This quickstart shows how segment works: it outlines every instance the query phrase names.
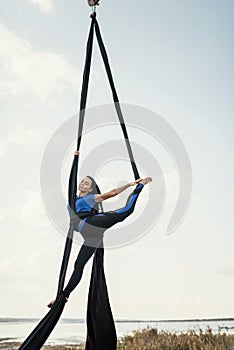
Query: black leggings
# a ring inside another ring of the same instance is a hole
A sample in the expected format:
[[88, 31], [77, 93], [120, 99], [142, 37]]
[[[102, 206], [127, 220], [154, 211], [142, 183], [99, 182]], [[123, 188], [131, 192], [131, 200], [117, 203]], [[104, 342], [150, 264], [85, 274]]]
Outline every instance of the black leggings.
[[70, 294], [73, 291], [80, 281], [82, 276], [84, 267], [85, 265], [94, 253], [97, 247], [101, 244], [105, 230], [111, 227], [117, 223], [124, 220], [133, 213], [138, 196], [144, 186], [142, 184], [138, 184], [134, 191], [129, 196], [125, 207], [119, 209], [115, 211], [104, 212], [87, 218], [81, 230], [81, 233], [84, 239], [84, 242], [78, 254], [78, 256], [75, 262], [74, 269], [70, 279], [66, 287], [63, 292], [67, 298]]

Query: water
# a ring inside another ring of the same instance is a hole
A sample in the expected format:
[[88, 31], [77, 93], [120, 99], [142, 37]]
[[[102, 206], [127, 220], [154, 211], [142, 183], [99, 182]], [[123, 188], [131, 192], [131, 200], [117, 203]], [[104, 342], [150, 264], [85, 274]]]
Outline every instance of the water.
[[[195, 320], [173, 321], [164, 321], [122, 320], [116, 320], [115, 324], [118, 337], [131, 333], [135, 330], [141, 330], [147, 327], [153, 327], [159, 330], [174, 332], [185, 332], [192, 329], [197, 331], [198, 329], [206, 330], [209, 325], [213, 332], [218, 332], [219, 328], [223, 331], [234, 334], [234, 319], [218, 319], [216, 320]], [[84, 320], [78, 319], [61, 319], [50, 336], [46, 344], [76, 344], [85, 341], [86, 333], [86, 325]], [[0, 341], [7, 339], [10, 341], [23, 341], [35, 327], [39, 321], [39, 319], [35, 319], [29, 318], [25, 319], [19, 318], [0, 318]]]

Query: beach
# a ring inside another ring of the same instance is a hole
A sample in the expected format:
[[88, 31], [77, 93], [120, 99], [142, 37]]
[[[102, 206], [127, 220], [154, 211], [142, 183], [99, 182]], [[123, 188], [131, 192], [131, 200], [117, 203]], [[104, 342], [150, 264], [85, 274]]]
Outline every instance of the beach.
[[[42, 350], [79, 350], [84, 349], [84, 347], [80, 347], [76, 345], [70, 345], [72, 344], [67, 345], [66, 344], [62, 345], [47, 345], [43, 346]], [[21, 344], [22, 343], [16, 342], [2, 342], [0, 338], [0, 350], [18, 350]]]

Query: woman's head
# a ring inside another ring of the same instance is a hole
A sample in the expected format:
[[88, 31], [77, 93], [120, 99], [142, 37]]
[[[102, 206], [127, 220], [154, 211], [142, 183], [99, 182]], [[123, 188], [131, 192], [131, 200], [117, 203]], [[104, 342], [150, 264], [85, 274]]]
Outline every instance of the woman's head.
[[101, 193], [99, 188], [95, 180], [89, 175], [82, 179], [82, 180], [79, 185], [79, 190], [84, 193], [90, 193], [97, 194]]
[[79, 191], [83, 193], [93, 193], [93, 188], [95, 187], [94, 184], [93, 180], [89, 176], [85, 176], [87, 177], [83, 178], [79, 185]]
[[[88, 175], [80, 182], [79, 186], [79, 190], [84, 193], [91, 194], [100, 194], [101, 192], [96, 182], [93, 177], [92, 177]], [[101, 203], [97, 203], [94, 208], [95, 210], [99, 211], [99, 207], [103, 212], [102, 204]]]
[[89, 176], [85, 176], [91, 181], [91, 189], [92, 189], [91, 193], [96, 194], [100, 194], [101, 192], [98, 185], [97, 184], [93, 177], [92, 177], [88, 175]]

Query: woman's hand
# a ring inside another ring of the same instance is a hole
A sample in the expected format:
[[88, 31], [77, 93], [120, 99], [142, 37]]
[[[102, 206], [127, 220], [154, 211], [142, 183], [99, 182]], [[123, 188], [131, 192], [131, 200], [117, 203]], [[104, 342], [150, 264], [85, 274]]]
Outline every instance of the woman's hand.
[[74, 156], [78, 156], [79, 158], [79, 151], [77, 150], [74, 152]]
[[134, 186], [137, 185], [141, 180], [142, 182], [142, 179], [138, 179], [133, 182], [130, 182], [129, 184], [130, 186]]

